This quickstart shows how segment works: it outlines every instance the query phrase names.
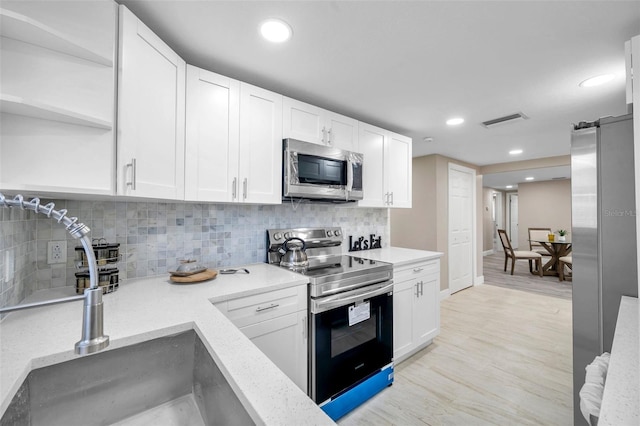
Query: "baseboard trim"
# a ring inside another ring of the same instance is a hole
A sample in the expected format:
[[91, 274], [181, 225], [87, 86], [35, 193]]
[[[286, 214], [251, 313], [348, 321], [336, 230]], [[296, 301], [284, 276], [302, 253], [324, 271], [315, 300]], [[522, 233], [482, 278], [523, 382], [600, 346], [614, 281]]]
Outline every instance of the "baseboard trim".
[[487, 256], [495, 254], [495, 250], [493, 249], [489, 250], [487, 250], [483, 252], [483, 256]]
[[480, 285], [484, 283], [484, 276], [478, 276], [474, 278], [474, 280], [473, 285], [475, 286]]
[[441, 290], [440, 293], [440, 301], [444, 300], [451, 296], [451, 294], [450, 289], [446, 288], [448, 289]]

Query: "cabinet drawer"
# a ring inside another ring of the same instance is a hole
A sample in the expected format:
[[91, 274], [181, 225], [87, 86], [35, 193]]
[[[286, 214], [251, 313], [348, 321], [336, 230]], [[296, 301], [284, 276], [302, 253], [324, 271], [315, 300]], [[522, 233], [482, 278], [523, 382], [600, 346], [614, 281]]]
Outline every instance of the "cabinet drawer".
[[299, 286], [282, 289], [260, 294], [243, 297], [227, 301], [226, 308], [221, 308], [226, 316], [238, 327], [243, 327], [274, 318], [293, 313], [307, 308], [306, 303], [307, 290], [305, 286]]
[[409, 279], [416, 276], [437, 273], [439, 272], [439, 259], [430, 261], [417, 263], [397, 268], [394, 269], [394, 282], [400, 282]]

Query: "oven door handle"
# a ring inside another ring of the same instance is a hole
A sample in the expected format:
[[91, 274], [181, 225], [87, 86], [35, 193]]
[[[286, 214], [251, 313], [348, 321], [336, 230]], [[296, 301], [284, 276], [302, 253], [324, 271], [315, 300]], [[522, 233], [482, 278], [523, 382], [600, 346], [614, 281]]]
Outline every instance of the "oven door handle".
[[318, 300], [312, 300], [312, 313], [320, 313], [338, 307], [345, 306], [353, 302], [370, 298], [387, 293], [393, 289], [393, 282], [391, 281], [382, 286], [370, 291], [360, 292], [346, 297], [342, 294], [338, 294], [333, 296]]

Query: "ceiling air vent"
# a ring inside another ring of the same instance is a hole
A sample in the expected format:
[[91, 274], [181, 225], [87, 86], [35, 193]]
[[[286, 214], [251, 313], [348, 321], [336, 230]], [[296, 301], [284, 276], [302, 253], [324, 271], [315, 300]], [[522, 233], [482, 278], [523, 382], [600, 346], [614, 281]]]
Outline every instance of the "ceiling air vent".
[[501, 117], [482, 122], [482, 125], [487, 128], [491, 128], [500, 125], [513, 122], [515, 121], [528, 119], [528, 117], [519, 111], [518, 113], [516, 113]]

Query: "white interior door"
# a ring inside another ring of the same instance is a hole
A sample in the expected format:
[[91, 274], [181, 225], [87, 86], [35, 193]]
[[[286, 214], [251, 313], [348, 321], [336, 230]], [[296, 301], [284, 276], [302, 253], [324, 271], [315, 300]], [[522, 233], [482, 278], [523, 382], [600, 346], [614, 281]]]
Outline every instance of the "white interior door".
[[449, 289], [452, 294], [458, 291], [471, 286], [473, 282], [473, 264], [474, 252], [473, 248], [474, 230], [475, 195], [475, 170], [449, 163], [449, 257], [448, 261], [449, 267]]
[[513, 248], [516, 249], [518, 248], [518, 194], [509, 194], [509, 214], [510, 218], [509, 229], [508, 234]]

